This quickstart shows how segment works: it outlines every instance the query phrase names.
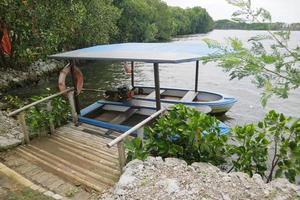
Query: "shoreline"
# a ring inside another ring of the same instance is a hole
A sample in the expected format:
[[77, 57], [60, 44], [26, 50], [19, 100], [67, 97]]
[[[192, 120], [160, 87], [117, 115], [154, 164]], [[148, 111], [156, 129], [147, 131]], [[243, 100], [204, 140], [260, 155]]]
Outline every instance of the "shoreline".
[[12, 69], [0, 69], [0, 96], [10, 90], [36, 84], [40, 81], [45, 77], [49, 77], [52, 74], [61, 70], [65, 65], [65, 63], [61, 61], [58, 61], [50, 59], [51, 60], [39, 60], [33, 63], [29, 66], [27, 71], [24, 71]]

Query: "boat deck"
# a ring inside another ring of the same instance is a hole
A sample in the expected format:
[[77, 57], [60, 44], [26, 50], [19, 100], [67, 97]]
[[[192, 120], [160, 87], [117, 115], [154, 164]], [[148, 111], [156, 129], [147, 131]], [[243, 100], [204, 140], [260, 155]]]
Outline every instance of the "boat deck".
[[[120, 174], [120, 168], [118, 156], [118, 152], [116, 147], [109, 148], [105, 145], [118, 135], [120, 135], [116, 132], [86, 124], [82, 124], [78, 127], [68, 124], [60, 128], [56, 129], [55, 134], [48, 136], [33, 139], [29, 145], [20, 146], [3, 158], [4, 164], [14, 169], [26, 177], [34, 182], [43, 182], [43, 186], [53, 191], [60, 192], [60, 184], [52, 181], [47, 182], [46, 180], [49, 179], [49, 174], [52, 174], [73, 185], [79, 186], [78, 185], [100, 192], [113, 186], [119, 178]], [[17, 165], [14, 163], [19, 159], [23, 159], [27, 160], [27, 166]], [[31, 175], [36, 170], [36, 166], [40, 168], [40, 176], [37, 174]], [[42, 175], [44, 173], [48, 174], [48, 178]], [[58, 186], [55, 188], [51, 187], [54, 185]]]

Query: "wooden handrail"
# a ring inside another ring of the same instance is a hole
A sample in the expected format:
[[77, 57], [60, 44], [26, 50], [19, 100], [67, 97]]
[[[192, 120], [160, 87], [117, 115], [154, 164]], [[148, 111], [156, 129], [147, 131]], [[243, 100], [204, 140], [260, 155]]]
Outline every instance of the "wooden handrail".
[[69, 88], [65, 90], [60, 92], [44, 98], [42, 99], [27, 105], [10, 113], [7, 115], [10, 117], [15, 115], [31, 107], [46, 101], [54, 98], [63, 94], [71, 91], [75, 89], [73, 88]]
[[107, 144], [107, 147], [111, 148], [113, 146], [120, 142], [129, 135], [135, 131], [136, 131], [142, 127], [150, 121], [168, 109], [169, 108], [162, 108], [138, 124], [131, 128], [129, 130], [125, 132], [121, 135], [114, 139], [114, 140]]

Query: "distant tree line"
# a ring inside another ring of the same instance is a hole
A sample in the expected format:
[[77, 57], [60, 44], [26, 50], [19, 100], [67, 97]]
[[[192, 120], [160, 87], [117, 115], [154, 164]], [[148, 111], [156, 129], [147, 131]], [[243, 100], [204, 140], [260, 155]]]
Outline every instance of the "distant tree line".
[[4, 30], [4, 26], [8, 29], [12, 52], [4, 51], [3, 45], [8, 45], [0, 43], [0, 67], [25, 67], [30, 63], [40, 58], [44, 58], [48, 55], [53, 53], [100, 44], [122, 42], [145, 42], [167, 40], [176, 35], [200, 33], [207, 32], [213, 29], [213, 20], [206, 11], [206, 10], [200, 7], [185, 9], [174, 7], [170, 7], [165, 3], [160, 0], [68, 0], [61, 1], [57, 0], [49, 1], [23, 0], [0, 0], [0, 32], [1, 40]]
[[225, 19], [223, 20], [219, 20], [215, 21], [215, 29], [230, 29], [249, 30], [288, 30], [286, 29], [293, 30], [300, 30], [300, 23], [296, 23], [288, 24], [280, 22], [270, 23], [254, 23], [238, 22], [230, 20]]

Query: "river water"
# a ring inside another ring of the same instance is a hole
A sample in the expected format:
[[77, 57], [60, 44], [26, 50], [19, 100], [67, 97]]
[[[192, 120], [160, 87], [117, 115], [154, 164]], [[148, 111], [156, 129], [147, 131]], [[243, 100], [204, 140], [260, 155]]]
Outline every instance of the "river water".
[[[251, 82], [251, 79], [247, 78], [240, 80], [230, 80], [227, 73], [223, 72], [221, 68], [217, 67], [215, 63], [208, 63], [210, 64], [200, 66], [199, 73], [199, 90], [215, 91], [236, 97], [238, 101], [224, 118], [225, 122], [230, 125], [242, 124], [252, 122], [256, 122], [263, 118], [264, 114], [271, 109], [275, 109], [287, 115], [296, 117], [300, 117], [300, 89], [290, 91], [289, 99], [280, 99], [275, 97], [270, 100], [266, 108], [263, 108], [260, 103], [260, 96], [261, 90], [257, 89]], [[85, 79], [84, 87], [88, 88], [111, 89], [123, 85], [130, 85], [130, 75], [126, 74], [119, 63], [114, 63], [100, 62], [98, 63], [86, 64], [80, 67], [84, 75]], [[160, 64], [160, 75], [161, 87], [176, 87], [194, 89], [195, 62], [190, 63], [178, 64]], [[196, 42], [201, 42], [202, 38], [209, 38], [224, 42], [228, 37], [236, 37], [245, 42], [251, 37], [260, 34], [264, 34], [264, 31], [219, 30], [215, 30], [206, 34], [190, 35], [174, 39], [175, 41]], [[43, 80], [39, 85], [10, 91], [11, 94], [26, 97], [41, 93], [47, 86], [56, 91], [58, 75], [55, 75], [47, 80]], [[136, 84], [141, 85], [154, 85], [153, 68], [152, 64], [137, 63], [135, 70]], [[100, 98], [102, 94], [92, 93], [85, 93], [80, 98], [82, 104], [86, 105]], [[296, 31], [291, 33], [291, 46], [300, 45], [300, 32]]]

